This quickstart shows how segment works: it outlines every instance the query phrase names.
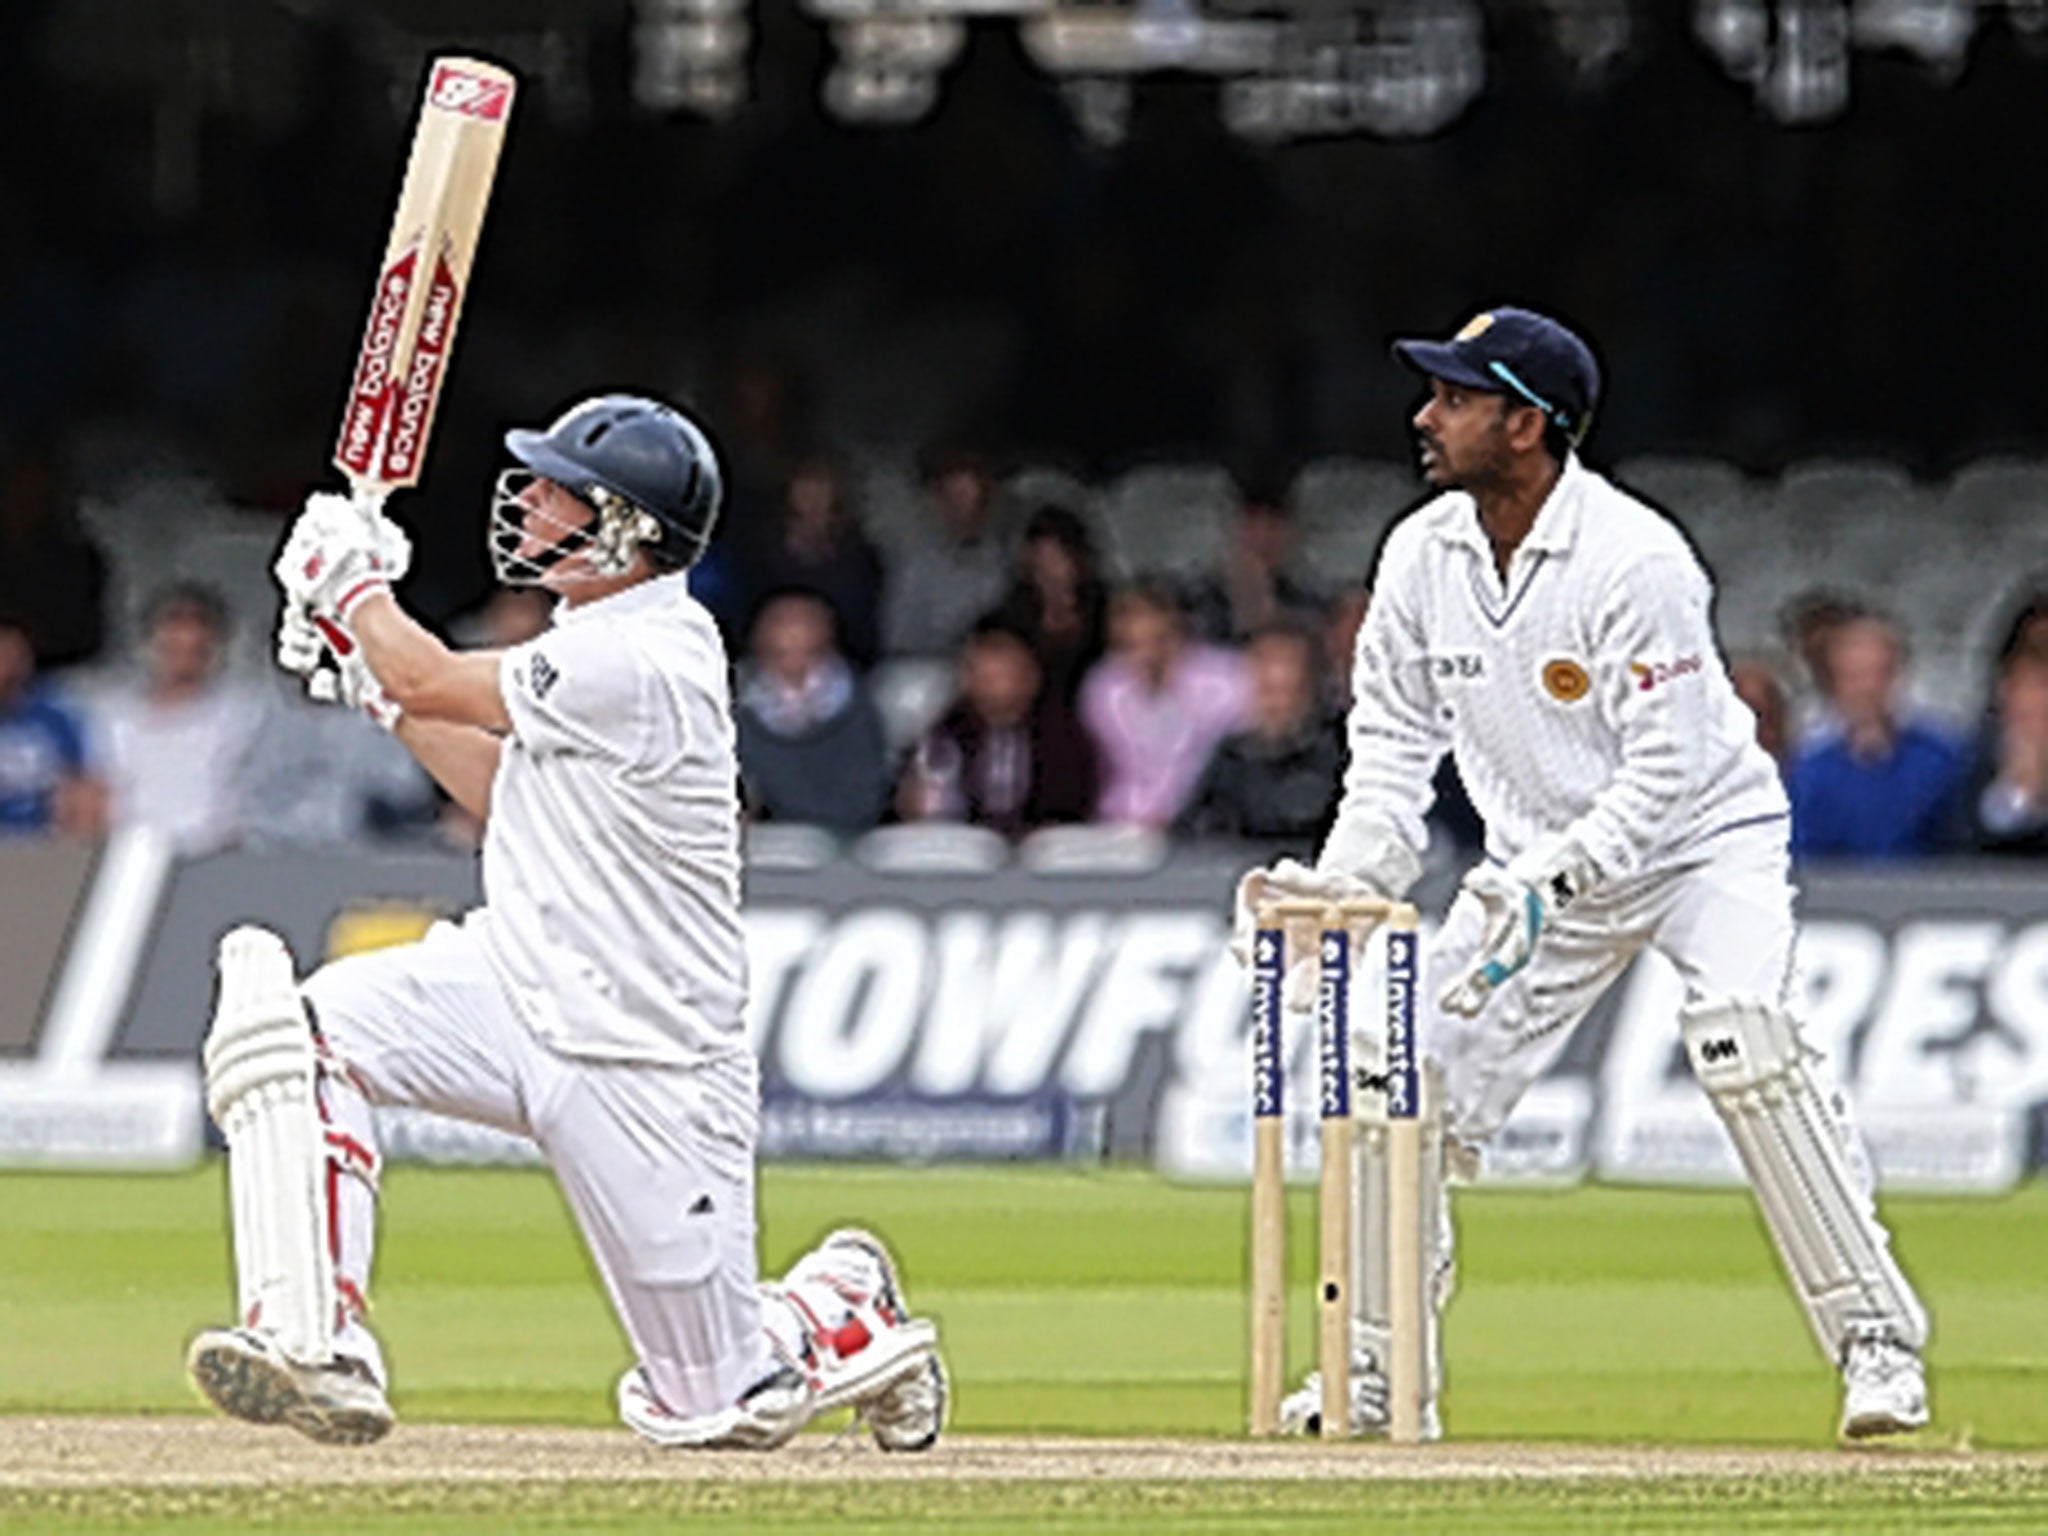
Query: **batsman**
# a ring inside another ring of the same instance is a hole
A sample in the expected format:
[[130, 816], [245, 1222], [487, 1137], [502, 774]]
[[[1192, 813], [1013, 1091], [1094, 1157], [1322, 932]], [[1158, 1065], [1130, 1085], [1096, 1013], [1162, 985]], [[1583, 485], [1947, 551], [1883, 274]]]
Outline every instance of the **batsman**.
[[709, 540], [722, 498], [719, 460], [698, 422], [659, 401], [614, 393], [581, 402], [544, 430], [514, 430], [488, 526], [499, 579], [542, 588], [558, 600], [551, 627], [504, 651], [451, 651], [393, 597], [410, 546], [374, 502], [327, 493], [310, 497], [275, 566], [285, 600], [279, 658], [324, 697], [363, 709], [394, 732], [458, 803], [483, 820], [482, 905], [413, 944], [335, 960], [300, 983], [281, 938], [260, 926], [238, 927], [221, 942], [218, 1008], [205, 1048], [207, 1102], [227, 1138], [240, 1318], [192, 1340], [187, 1365], [202, 1393], [226, 1414], [340, 1444], [370, 1442], [392, 1428], [388, 1364], [368, 1311], [381, 1159], [373, 1105], [412, 1106], [532, 1138], [554, 1173], [634, 1357], [616, 1388], [620, 1417], [644, 1439], [666, 1447], [771, 1449], [827, 1408], [852, 1406], [885, 1451], [921, 1451], [939, 1436], [948, 1394], [935, 1323], [909, 1314], [893, 1256], [878, 1236], [852, 1227], [831, 1233], [779, 1280], [760, 1284], [755, 1251], [759, 1077], [742, 1022], [746, 987], [736, 766], [724, 647], [686, 577]]
[[[1451, 1291], [1453, 1240], [1444, 1173], [1476, 1170], [1484, 1147], [1600, 996], [1646, 946], [1672, 962], [1686, 987], [1677, 1027], [1696, 1076], [1728, 1130], [1813, 1335], [1842, 1378], [1841, 1434], [1852, 1439], [1914, 1430], [1929, 1417], [1922, 1358], [1929, 1322], [1874, 1210], [1869, 1169], [1828, 1072], [1792, 1009], [1793, 908], [1787, 799], [1715, 647], [1710, 581], [1675, 525], [1586, 466], [1577, 453], [1599, 402], [1601, 375], [1589, 346], [1561, 322], [1521, 308], [1480, 312], [1448, 340], [1398, 340], [1393, 354], [1428, 383], [1414, 422], [1423, 476], [1438, 493], [1389, 531], [1357, 644], [1347, 772], [1339, 815], [1312, 868], [1288, 859], [1242, 879], [1234, 945], [1244, 959], [1261, 901], [1403, 897], [1420, 874], [1433, 775], [1448, 750], [1486, 827], [1485, 858], [1468, 873], [1424, 959], [1431, 987], [1417, 1005], [1434, 1119], [1424, 1145], [1423, 1248], [1427, 1285], [1423, 1433], [1440, 1432], [1441, 1313]], [[1388, 1331], [1384, 1139], [1362, 1134], [1351, 1414], [1355, 1433], [1385, 1428]], [[1313, 1381], [1283, 1404], [1283, 1428], [1319, 1429], [1319, 1384]], [[1372, 1085], [1381, 1042], [1356, 1042], [1361, 1082]], [[1384, 1094], [1359, 1093], [1361, 1119], [1384, 1113]]]

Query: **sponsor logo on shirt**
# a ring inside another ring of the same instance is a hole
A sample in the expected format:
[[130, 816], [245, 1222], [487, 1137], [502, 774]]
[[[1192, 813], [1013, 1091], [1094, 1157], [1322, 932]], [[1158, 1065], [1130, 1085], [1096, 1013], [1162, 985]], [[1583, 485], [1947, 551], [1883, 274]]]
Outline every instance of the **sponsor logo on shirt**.
[[1697, 652], [1669, 662], [1642, 663], [1630, 662], [1629, 668], [1636, 681], [1637, 690], [1647, 692], [1662, 684], [1703, 671], [1703, 657]]
[[532, 657], [529, 673], [532, 690], [536, 700], [543, 700], [559, 678], [559, 672], [542, 653], [535, 652]]
[[1589, 693], [1591, 682], [1589, 675], [1583, 666], [1570, 658], [1554, 658], [1544, 664], [1541, 674], [1542, 684], [1551, 697], [1562, 703], [1575, 703]]
[[1438, 654], [1431, 659], [1431, 668], [1438, 681], [1476, 680], [1484, 676], [1484, 662], [1481, 654], [1469, 652]]

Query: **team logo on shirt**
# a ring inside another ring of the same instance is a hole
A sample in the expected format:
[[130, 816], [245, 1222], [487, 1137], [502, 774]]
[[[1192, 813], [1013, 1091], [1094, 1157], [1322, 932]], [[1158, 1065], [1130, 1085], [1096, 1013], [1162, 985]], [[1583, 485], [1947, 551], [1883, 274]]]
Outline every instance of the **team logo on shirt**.
[[542, 653], [534, 652], [529, 673], [533, 692], [536, 700], [543, 700], [559, 678], [559, 672]]
[[1544, 664], [1541, 674], [1542, 683], [1546, 691], [1556, 700], [1563, 703], [1575, 703], [1590, 691], [1591, 681], [1587, 672], [1580, 664], [1568, 658], [1554, 658]]

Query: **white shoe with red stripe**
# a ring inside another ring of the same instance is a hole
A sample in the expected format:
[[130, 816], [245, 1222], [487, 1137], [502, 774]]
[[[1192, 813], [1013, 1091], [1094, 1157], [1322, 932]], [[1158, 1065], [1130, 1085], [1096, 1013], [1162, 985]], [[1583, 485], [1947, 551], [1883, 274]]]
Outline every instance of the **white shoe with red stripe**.
[[618, 1384], [618, 1408], [623, 1422], [648, 1442], [670, 1449], [774, 1449], [790, 1440], [817, 1411], [813, 1389], [803, 1375], [780, 1362], [743, 1394], [739, 1404], [718, 1413], [692, 1419], [672, 1412], [657, 1398], [640, 1367], [629, 1368]]
[[851, 1406], [866, 1421], [879, 1446], [892, 1451], [924, 1450], [937, 1440], [950, 1397], [935, 1321], [910, 1315], [891, 1254], [879, 1237], [860, 1229], [847, 1228], [832, 1232], [817, 1248], [799, 1260], [779, 1286], [767, 1287], [769, 1296], [783, 1300], [804, 1323], [803, 1341], [795, 1363], [814, 1384], [817, 1412]]
[[774, 1360], [763, 1376], [728, 1410], [693, 1418], [673, 1413], [658, 1399], [640, 1368], [627, 1371], [618, 1386], [618, 1406], [623, 1421], [644, 1439], [667, 1448], [770, 1450], [787, 1442], [812, 1418], [836, 1408], [852, 1407], [884, 1451], [918, 1451], [933, 1445], [942, 1427], [950, 1394], [934, 1321], [908, 1316], [892, 1257], [881, 1240], [859, 1229], [841, 1229], [801, 1259], [780, 1282], [761, 1285], [764, 1317]]

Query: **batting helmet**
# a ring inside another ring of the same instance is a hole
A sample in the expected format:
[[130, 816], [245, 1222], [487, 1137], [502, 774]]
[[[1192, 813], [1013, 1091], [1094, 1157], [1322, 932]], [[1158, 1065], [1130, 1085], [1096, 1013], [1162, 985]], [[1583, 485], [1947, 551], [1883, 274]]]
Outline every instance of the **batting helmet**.
[[592, 506], [600, 516], [594, 539], [600, 568], [614, 558], [622, 569], [635, 548], [645, 548], [657, 565], [676, 570], [693, 564], [705, 551], [722, 503], [722, 478], [715, 449], [702, 428], [681, 412], [653, 399], [617, 394], [597, 397], [571, 407], [544, 431], [516, 429], [505, 434], [506, 449], [527, 469], [552, 481]]

